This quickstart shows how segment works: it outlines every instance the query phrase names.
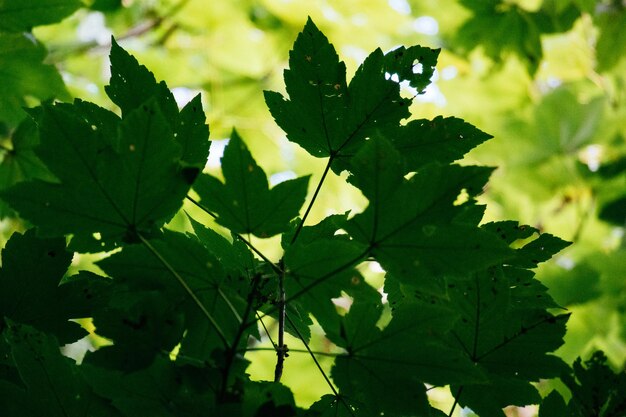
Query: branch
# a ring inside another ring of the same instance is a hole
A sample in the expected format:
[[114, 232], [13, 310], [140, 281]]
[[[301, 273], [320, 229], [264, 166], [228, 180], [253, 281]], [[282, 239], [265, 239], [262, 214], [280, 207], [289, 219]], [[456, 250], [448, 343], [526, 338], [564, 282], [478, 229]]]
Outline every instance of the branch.
[[[123, 34], [116, 38], [119, 41], [138, 37], [160, 27], [166, 22], [174, 17], [190, 0], [181, 0], [173, 5], [161, 15], [158, 15], [150, 19], [149, 16], [155, 12], [154, 10], [147, 10], [143, 20], [129, 29]], [[60, 52], [58, 47], [50, 47], [49, 60], [54, 63], [59, 62], [69, 56], [76, 54], [82, 54], [93, 50], [104, 49], [108, 50], [111, 46], [110, 41], [105, 43], [99, 43], [96, 41], [90, 41], [73, 45], [69, 45], [65, 52]]]

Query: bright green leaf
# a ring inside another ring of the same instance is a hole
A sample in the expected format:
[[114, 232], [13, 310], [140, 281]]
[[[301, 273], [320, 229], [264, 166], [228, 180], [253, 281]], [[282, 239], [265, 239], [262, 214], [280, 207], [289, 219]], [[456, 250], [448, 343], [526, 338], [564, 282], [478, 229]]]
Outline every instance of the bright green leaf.
[[0, 33], [0, 78], [0, 121], [11, 127], [17, 126], [26, 115], [23, 108], [27, 106], [27, 97], [33, 97], [42, 101], [54, 98], [67, 98], [67, 92], [60, 75], [54, 67], [43, 63], [46, 56], [46, 50], [41, 44], [34, 42], [24, 34], [10, 34]]

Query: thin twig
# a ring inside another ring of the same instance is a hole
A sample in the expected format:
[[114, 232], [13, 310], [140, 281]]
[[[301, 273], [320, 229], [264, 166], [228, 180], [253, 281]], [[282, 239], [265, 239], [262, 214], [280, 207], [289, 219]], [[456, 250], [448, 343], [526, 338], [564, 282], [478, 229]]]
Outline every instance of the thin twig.
[[[123, 34], [117, 37], [117, 41], [121, 41], [141, 36], [142, 35], [160, 27], [167, 21], [173, 18], [190, 0], [180, 0], [161, 15], [148, 20], [144, 20], [129, 29]], [[96, 41], [89, 41], [83, 43], [77, 44], [73, 46], [69, 44], [69, 48], [62, 52], [59, 52], [59, 48], [54, 46], [50, 46], [49, 60], [52, 62], [59, 62], [69, 56], [76, 54], [80, 54], [95, 50], [103, 49], [108, 50], [111, 46], [111, 42], [100, 43]], [[154, 10], [147, 10], [146, 17], [154, 12]]]
[[216, 321], [209, 312], [204, 305], [189, 286], [184, 279], [170, 264], [143, 235], [137, 233], [138, 236], [141, 241], [148, 249], [163, 265], [176, 279], [209, 321], [216, 331], [224, 346], [228, 347], [228, 343], [224, 333]]
[[276, 349], [277, 359], [275, 369], [274, 382], [280, 382], [284, 365], [284, 361], [287, 355], [288, 350], [287, 345], [284, 344], [284, 337], [286, 313], [284, 279], [284, 272], [278, 275], [279, 281], [279, 293], [278, 306], [279, 310], [278, 321], [278, 345]]

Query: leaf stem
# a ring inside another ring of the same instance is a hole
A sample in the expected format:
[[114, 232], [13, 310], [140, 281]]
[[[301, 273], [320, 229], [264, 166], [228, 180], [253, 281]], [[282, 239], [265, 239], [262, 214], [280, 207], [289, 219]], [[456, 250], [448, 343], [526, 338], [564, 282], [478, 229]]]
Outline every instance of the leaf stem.
[[339, 395], [339, 394], [327, 375], [321, 366], [314, 353], [310, 348], [308, 344], [291, 319], [287, 316], [286, 318], [296, 333], [298, 337], [304, 345], [307, 351], [310, 355], [319, 371], [331, 389], [334, 395], [345, 407], [349, 411], [352, 416], [354, 416], [353, 410], [351, 408], [345, 401], [343, 397]]
[[448, 417], [451, 417], [458, 403], [459, 399], [460, 396], [463, 390], [463, 386], [460, 386], [455, 395], [454, 396], [455, 400], [450, 411], [448, 415]]
[[228, 298], [221, 288], [217, 287], [217, 290], [218, 294], [227, 305], [233, 314], [234, 316], [240, 324], [245, 320], [241, 317], [234, 306]]
[[335, 157], [335, 154], [331, 154], [329, 158], [326, 166], [310, 202], [298, 226], [290, 243], [293, 245], [297, 239], [306, 220], [318, 196], [318, 195], [330, 169]]
[[216, 331], [224, 346], [228, 347], [228, 343], [224, 333], [216, 321], [183, 278], [158, 251], [141, 233], [137, 233], [137, 235], [141, 241], [176, 279], [209, 321]]
[[236, 335], [231, 345], [226, 354], [226, 365], [223, 371], [222, 379], [221, 396], [223, 397], [228, 387], [228, 376], [236, 354], [238, 352], [237, 347], [243, 335], [246, 328], [244, 324], [248, 316], [252, 310], [252, 307], [254, 303], [254, 299], [260, 278], [257, 274], [252, 279], [252, 286], [248, 295], [248, 301], [243, 315], [240, 319], [240, 324]]
[[[258, 312], [256, 312], [256, 315], [258, 320], [261, 324], [267, 336], [273, 347], [273, 348], [270, 349], [274, 351], [275, 353], [277, 349], [277, 346], [273, 339], [272, 339], [271, 335], [269, 331]], [[246, 327], [250, 326], [247, 322]], [[253, 349], [256, 350], [263, 350], [260, 348], [258, 349]], [[257, 322], [255, 321], [256, 322], [251, 322], [253, 323]], [[266, 349], [270, 350], [269, 348]]]

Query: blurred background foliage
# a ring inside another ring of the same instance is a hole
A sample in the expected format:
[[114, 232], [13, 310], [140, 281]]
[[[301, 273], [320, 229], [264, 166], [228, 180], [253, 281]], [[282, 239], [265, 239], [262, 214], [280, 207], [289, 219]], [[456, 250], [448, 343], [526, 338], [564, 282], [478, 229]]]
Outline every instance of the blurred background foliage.
[[[81, 98], [111, 108], [103, 89], [109, 77], [108, 57], [111, 35], [171, 87], [180, 105], [201, 91], [214, 142], [207, 170], [217, 174], [220, 154], [233, 126], [245, 137], [254, 156], [275, 182], [305, 174], [321, 175], [323, 165], [286, 140], [282, 131], [275, 125], [263, 101], [263, 89], [282, 91], [282, 71], [286, 66], [289, 48], [309, 15], [335, 45], [350, 74], [372, 49], [379, 47], [385, 51], [400, 45], [418, 44], [442, 49], [433, 84], [416, 99], [412, 112], [418, 118], [432, 118], [437, 115], [461, 117], [495, 137], [471, 153], [464, 162], [499, 166], [482, 199], [487, 205], [486, 220], [516, 219], [575, 243], [538, 272], [558, 303], [574, 313], [569, 321], [566, 342], [559, 352], [569, 364], [578, 356], [586, 358], [596, 349], [604, 350], [614, 368], [623, 369], [626, 361], [626, 64], [626, 1], [619, 0], [244, 0], [9, 0], [0, 2], [0, 142], [3, 158], [0, 168], [1, 189], [24, 179], [48, 175], [31, 151], [37, 142], [36, 132], [24, 109], [46, 100]], [[325, 386], [305, 356], [293, 354], [284, 376], [302, 405], [319, 397]], [[332, 180], [327, 183], [311, 222], [333, 213], [360, 209], [365, 202], [358, 192]], [[0, 202], [2, 242], [14, 231], [28, 227]], [[258, 355], [251, 370], [269, 377], [275, 359], [272, 351]], [[89, 258], [76, 258], [74, 262], [88, 268]], [[187, 228], [181, 215], [172, 226]], [[383, 280], [373, 267], [370, 280]], [[407, 95], [414, 94], [409, 87], [403, 88]]]

